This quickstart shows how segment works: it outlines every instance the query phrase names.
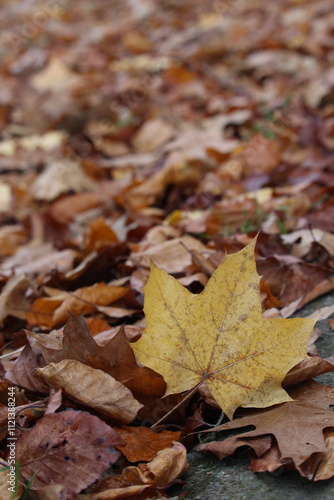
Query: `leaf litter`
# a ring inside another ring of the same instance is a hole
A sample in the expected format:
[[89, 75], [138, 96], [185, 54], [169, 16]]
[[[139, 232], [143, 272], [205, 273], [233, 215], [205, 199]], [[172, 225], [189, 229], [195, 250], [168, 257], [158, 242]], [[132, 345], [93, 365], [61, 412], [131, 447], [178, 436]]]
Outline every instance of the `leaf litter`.
[[[196, 431], [212, 430], [218, 411], [223, 411], [223, 424], [214, 427], [220, 439], [199, 446], [222, 457], [250, 446], [250, 468], [255, 472], [292, 469], [312, 481], [333, 477], [332, 388], [312, 381], [318, 374], [334, 372], [333, 358], [323, 359], [316, 350], [315, 318], [288, 318], [311, 300], [334, 289], [333, 206], [332, 1], [300, 3], [286, 1], [274, 6], [257, 3], [203, 2], [195, 8], [192, 2], [98, 2], [90, 6], [78, 0], [46, 9], [34, 0], [19, 10], [15, 1], [1, 6], [2, 85], [0, 95], [0, 181], [2, 200], [0, 204], [1, 414], [6, 415], [8, 387], [15, 387], [19, 496], [26, 489], [37, 498], [161, 498], [187, 469], [186, 451], [198, 444]], [[1, 463], [9, 463], [5, 423], [1, 433]], [[0, 486], [4, 498], [10, 498], [5, 476], [2, 472]], [[330, 320], [331, 306], [317, 315]], [[245, 423], [255, 426], [255, 431], [242, 432]], [[226, 437], [227, 430], [240, 429], [240, 434]]]

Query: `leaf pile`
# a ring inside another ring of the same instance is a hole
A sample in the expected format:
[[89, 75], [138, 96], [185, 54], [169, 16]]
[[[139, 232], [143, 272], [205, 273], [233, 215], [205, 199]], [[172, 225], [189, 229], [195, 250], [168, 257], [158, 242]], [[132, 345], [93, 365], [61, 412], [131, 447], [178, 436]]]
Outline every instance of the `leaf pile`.
[[[9, 461], [7, 420], [8, 388], [15, 387], [17, 455], [20, 466], [18, 495], [30, 488], [30, 498], [160, 498], [188, 469], [186, 451], [198, 445], [196, 431], [218, 433], [214, 441], [203, 443], [197, 448], [224, 458], [244, 446], [250, 447], [250, 468], [257, 472], [291, 468], [312, 481], [333, 477], [333, 389], [311, 380], [334, 369], [333, 359], [322, 359], [314, 344], [321, 332], [313, 329], [315, 318], [289, 318], [306, 304], [334, 288], [333, 51], [333, 1], [282, 1], [275, 5], [256, 2], [202, 1], [81, 1], [41, 3], [37, 0], [15, 0], [1, 4], [0, 28], [1, 76], [0, 107], [0, 234], [1, 458], [4, 468]], [[9, 500], [6, 470], [0, 473], [0, 495]], [[325, 320], [334, 314], [333, 305], [317, 315]], [[221, 411], [226, 420], [213, 428]]]

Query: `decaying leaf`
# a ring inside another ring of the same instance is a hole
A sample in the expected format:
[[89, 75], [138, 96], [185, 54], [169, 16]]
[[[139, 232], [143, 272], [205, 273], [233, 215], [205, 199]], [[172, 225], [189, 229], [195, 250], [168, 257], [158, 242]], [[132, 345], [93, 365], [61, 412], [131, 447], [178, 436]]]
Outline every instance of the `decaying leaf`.
[[106, 283], [100, 282], [88, 287], [77, 289], [75, 293], [61, 292], [63, 291], [52, 289], [48, 289], [50, 297], [36, 299], [27, 314], [27, 320], [31, 323], [49, 327], [53, 327], [61, 323], [66, 321], [68, 310], [76, 314], [83, 314], [94, 311], [99, 306], [104, 306], [114, 302], [126, 294], [128, 288], [122, 287], [118, 287], [107, 285]]
[[126, 443], [120, 450], [127, 459], [128, 461], [133, 462], [150, 461], [154, 459], [159, 451], [172, 446], [173, 441], [177, 441], [180, 437], [180, 431], [163, 431], [159, 433], [154, 432], [145, 427], [135, 427], [123, 426], [120, 428], [114, 428]]
[[63, 485], [60, 500], [68, 500], [73, 498], [83, 489], [94, 481], [113, 463], [120, 457], [120, 452], [115, 450], [114, 446], [122, 446], [122, 440], [116, 432], [98, 418], [87, 413], [70, 410], [42, 417], [32, 429], [26, 431], [17, 442], [17, 457], [23, 477], [28, 481], [37, 470], [36, 476], [31, 486], [32, 490], [38, 490], [52, 483]]
[[137, 413], [142, 406], [133, 396], [129, 389], [109, 375], [97, 369], [92, 368], [75, 360], [64, 360], [59, 363], [51, 363], [44, 367], [35, 371], [46, 380], [51, 385], [57, 389], [62, 388], [69, 397], [96, 410], [109, 417], [123, 423], [130, 423], [135, 417]]
[[162, 397], [166, 387], [162, 377], [147, 367], [141, 367], [137, 365], [133, 351], [129, 345], [123, 326], [117, 331], [110, 331], [107, 338], [105, 334], [101, 344], [96, 342], [100, 337], [93, 338], [83, 317], [70, 313], [63, 332], [63, 338], [59, 340], [59, 348], [51, 348], [52, 337], [41, 334], [30, 334], [29, 338], [33, 337], [47, 363], [58, 363], [64, 360], [76, 360], [89, 366], [104, 371], [126, 386], [141, 403], [148, 398]]
[[147, 484], [158, 487], [166, 487], [170, 484], [177, 478], [184, 474], [188, 468], [187, 456], [185, 447], [180, 443], [174, 442], [172, 447], [159, 451], [156, 457], [152, 461], [147, 464], [142, 463], [137, 466], [139, 467], [129, 466], [123, 472], [123, 476], [129, 481], [135, 484]]
[[226, 257], [212, 276], [203, 292], [198, 295], [192, 294], [174, 279], [152, 263], [150, 278], [145, 288], [145, 312], [147, 325], [143, 336], [132, 346], [140, 363], [162, 374], [167, 384], [166, 395], [189, 390], [205, 382], [220, 406], [231, 419], [236, 407], [265, 407], [291, 399], [280, 385], [288, 370], [306, 357], [308, 340], [312, 332], [314, 320], [297, 318], [293, 319], [263, 319], [259, 294], [259, 277], [256, 272], [254, 256], [255, 239], [242, 250]]
[[[324, 430], [328, 439], [331, 435], [327, 433], [334, 427], [334, 412], [328, 408], [334, 401], [334, 388], [322, 385], [314, 381], [309, 381], [294, 388], [288, 392], [295, 400], [271, 408], [250, 411], [243, 417], [214, 428], [213, 431], [224, 431], [232, 429], [241, 429], [248, 426], [256, 426], [255, 430], [239, 434], [221, 441], [216, 441], [200, 445], [196, 449], [200, 451], [211, 451], [221, 459], [233, 453], [238, 448], [246, 445], [252, 447], [259, 460], [253, 457], [251, 468], [255, 471], [274, 470], [285, 465], [291, 465], [309, 479], [314, 479], [309, 471], [317, 460], [327, 457], [327, 461], [331, 461], [332, 449], [332, 439], [325, 440]], [[259, 440], [270, 437], [265, 448], [258, 449]], [[312, 462], [307, 462], [312, 455]], [[273, 435], [277, 443], [277, 449], [274, 441]]]
[[180, 442], [174, 442], [172, 446], [158, 452], [157, 456], [153, 460], [148, 463], [140, 463], [137, 467], [131, 466], [125, 468], [122, 475], [116, 473], [110, 477], [103, 480], [101, 486], [96, 489], [94, 493], [90, 494], [82, 495], [79, 498], [83, 500], [118, 500], [126, 498], [134, 500], [148, 500], [156, 498], [167, 498], [161, 490], [168, 487], [178, 480], [188, 469], [187, 455], [185, 447]]

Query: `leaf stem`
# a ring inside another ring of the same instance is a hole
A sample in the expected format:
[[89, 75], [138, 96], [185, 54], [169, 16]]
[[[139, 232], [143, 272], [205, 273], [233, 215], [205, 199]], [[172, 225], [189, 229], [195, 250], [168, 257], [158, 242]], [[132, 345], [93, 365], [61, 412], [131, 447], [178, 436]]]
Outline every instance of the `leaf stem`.
[[207, 379], [204, 379], [198, 383], [195, 387], [186, 394], [180, 402], [176, 405], [167, 413], [162, 417], [155, 423], [149, 428], [152, 430], [154, 429], [162, 422], [171, 414], [182, 405], [185, 401], [189, 399], [205, 381]]

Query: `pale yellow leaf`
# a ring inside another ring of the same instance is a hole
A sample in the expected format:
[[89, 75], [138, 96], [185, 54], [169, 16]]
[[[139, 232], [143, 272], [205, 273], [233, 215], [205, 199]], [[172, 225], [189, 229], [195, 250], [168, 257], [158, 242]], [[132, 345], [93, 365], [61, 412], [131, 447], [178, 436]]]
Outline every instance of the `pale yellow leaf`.
[[237, 407], [265, 407], [286, 401], [291, 399], [281, 386], [281, 382], [291, 368], [306, 357], [308, 341], [314, 327], [314, 320], [301, 318], [287, 319], [263, 319], [259, 288], [259, 277], [256, 271], [254, 255], [255, 239], [246, 248], [232, 255], [227, 255], [210, 279], [204, 291], [197, 295], [192, 294], [172, 277], [152, 263], [150, 278], [145, 288], [145, 303], [146, 329], [139, 341], [131, 345], [140, 363], [151, 368], [163, 376], [167, 384], [166, 395], [190, 390], [204, 381], [219, 405], [230, 419]]

